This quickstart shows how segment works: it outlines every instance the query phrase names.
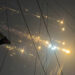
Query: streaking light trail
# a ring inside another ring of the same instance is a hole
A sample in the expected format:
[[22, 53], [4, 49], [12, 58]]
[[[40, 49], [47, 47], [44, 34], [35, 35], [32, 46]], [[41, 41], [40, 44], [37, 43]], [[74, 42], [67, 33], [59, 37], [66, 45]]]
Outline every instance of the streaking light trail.
[[[61, 48], [56, 46], [52, 46], [49, 42], [50, 41], [44, 40], [42, 40], [40, 36], [38, 36], [32, 35], [32, 39], [33, 39], [35, 43], [39, 43], [44, 46], [48, 48], [51, 48], [53, 50], [61, 50], [66, 53], [70, 54], [70, 51], [65, 49], [66, 50], [61, 49]], [[29, 40], [31, 40], [31, 38], [29, 34], [21, 32], [15, 29], [11, 29], [11, 27], [9, 31], [12, 32], [16, 32], [14, 33], [20, 36], [20, 37], [27, 38]], [[17, 49], [14, 47], [7, 46], [5, 47], [10, 49], [9, 50]], [[57, 42], [62, 43], [60, 44], [65, 45], [67, 43], [55, 40]], [[7, 30], [9, 29], [5, 26], [2, 27], [6, 30]], [[17, 41], [20, 43], [23, 41], [21, 40]], [[38, 50], [41, 50], [41, 47], [39, 47]]]
[[15, 50], [22, 54], [29, 55], [30, 56], [34, 56], [34, 55], [30, 53], [26, 53], [28, 52], [24, 49], [26, 48], [19, 48], [15, 46], [13, 46], [5, 45], [4, 47], [8, 49], [10, 52], [10, 56], [12, 56], [16, 55], [16, 54]]
[[72, 53], [71, 52], [71, 51], [66, 49], [62, 49], [62, 51], [68, 54]]
[[54, 45], [49, 44], [48, 47], [49, 48], [51, 49], [49, 50], [59, 50], [64, 52], [68, 54], [72, 53], [71, 52], [70, 50], [58, 47]]

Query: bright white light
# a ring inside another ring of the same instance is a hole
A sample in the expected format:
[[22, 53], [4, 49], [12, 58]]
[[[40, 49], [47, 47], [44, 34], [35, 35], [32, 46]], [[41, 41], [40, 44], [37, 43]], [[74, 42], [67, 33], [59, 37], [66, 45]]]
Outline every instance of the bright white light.
[[57, 48], [57, 47], [51, 44], [49, 44], [48, 47], [49, 48], [52, 50], [56, 50]]
[[50, 44], [49, 43], [48, 48], [51, 48], [53, 46]]
[[50, 48], [53, 50], [56, 50], [57, 48], [58, 47], [54, 46]]

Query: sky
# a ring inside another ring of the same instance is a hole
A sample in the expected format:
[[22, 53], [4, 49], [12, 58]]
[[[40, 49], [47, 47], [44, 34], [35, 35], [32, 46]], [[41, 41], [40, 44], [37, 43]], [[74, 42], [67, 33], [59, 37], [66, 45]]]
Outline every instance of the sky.
[[[23, 12], [30, 30], [32, 36], [32, 39], [30, 36], [27, 28], [21, 13], [20, 9], [18, 5], [17, 0], [7, 0], [7, 6], [6, 4], [6, 0], [0, 0], [0, 32], [2, 33], [11, 41], [11, 45], [1, 45], [0, 48], [0, 74], [3, 75], [34, 75], [35, 67], [35, 60], [36, 62], [36, 71], [35, 75], [45, 75], [41, 65], [40, 66], [40, 61], [37, 55], [36, 51], [32, 42], [32, 40], [33, 39], [34, 42], [36, 46], [37, 51], [40, 57], [42, 64], [47, 75], [61, 75], [61, 73], [60, 69], [61, 69], [62, 69], [63, 75], [75, 75], [75, 59], [74, 61], [75, 54], [75, 50], [74, 52], [75, 46], [75, 24], [75, 11], [74, 9], [75, 5], [75, 1], [73, 0], [38, 0], [42, 11], [43, 12], [43, 16], [49, 32], [50, 36], [50, 39], [49, 37], [42, 18], [40, 15], [40, 12], [38, 6], [36, 2], [36, 0], [19, 0], [22, 7]], [[58, 47], [57, 48], [56, 50], [52, 50], [49, 46], [52, 44], [54, 46]], [[60, 68], [59, 68], [55, 55], [55, 52], [57, 56], [60, 64]], [[69, 50], [70, 52], [68, 55], [65, 50]], [[3, 67], [2, 64], [2, 63], [5, 56], [4, 64]], [[6, 14], [6, 9], [8, 14], [7, 16]], [[8, 21], [7, 23], [7, 19], [8, 17]], [[2, 66], [2, 68], [1, 70], [1, 66]], [[51, 37], [51, 42], [50, 40]], [[48, 2], [48, 6], [47, 4]], [[8, 27], [9, 25], [9, 29]]]

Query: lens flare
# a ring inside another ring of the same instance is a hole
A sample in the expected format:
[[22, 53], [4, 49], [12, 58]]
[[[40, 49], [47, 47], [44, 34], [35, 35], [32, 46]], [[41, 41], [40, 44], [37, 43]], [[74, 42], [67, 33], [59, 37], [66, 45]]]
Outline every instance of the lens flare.
[[71, 51], [66, 49], [62, 49], [62, 51], [68, 54], [72, 53], [71, 52]]
[[41, 50], [41, 46], [38, 46], [38, 50]]
[[67, 43], [63, 42], [62, 41], [62, 45], [65, 45]]
[[64, 22], [63, 20], [57, 20], [57, 22], [61, 24], [61, 25], [65, 23]]
[[49, 45], [49, 42], [47, 41], [44, 42], [48, 45]]
[[66, 31], [65, 30], [64, 26], [63, 28], [61, 28], [62, 31]]
[[22, 54], [24, 54], [24, 49], [21, 49], [20, 52]]
[[64, 24], [64, 21], [62, 20], [61, 19], [60, 24]]

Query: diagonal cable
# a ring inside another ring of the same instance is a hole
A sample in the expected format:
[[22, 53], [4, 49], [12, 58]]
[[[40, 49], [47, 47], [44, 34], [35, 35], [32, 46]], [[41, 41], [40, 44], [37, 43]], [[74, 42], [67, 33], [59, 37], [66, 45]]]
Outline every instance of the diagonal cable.
[[21, 12], [21, 14], [23, 18], [24, 21], [29, 33], [32, 40], [32, 42], [34, 46], [37, 56], [40, 62], [40, 64], [42, 68], [45, 75], [46, 75], [46, 73], [42, 64], [42, 62], [39, 55], [35, 44], [32, 38], [32, 34], [31, 33], [27, 22], [25, 16], [23, 12], [22, 7], [19, 0], [17, 0], [18, 5]]

